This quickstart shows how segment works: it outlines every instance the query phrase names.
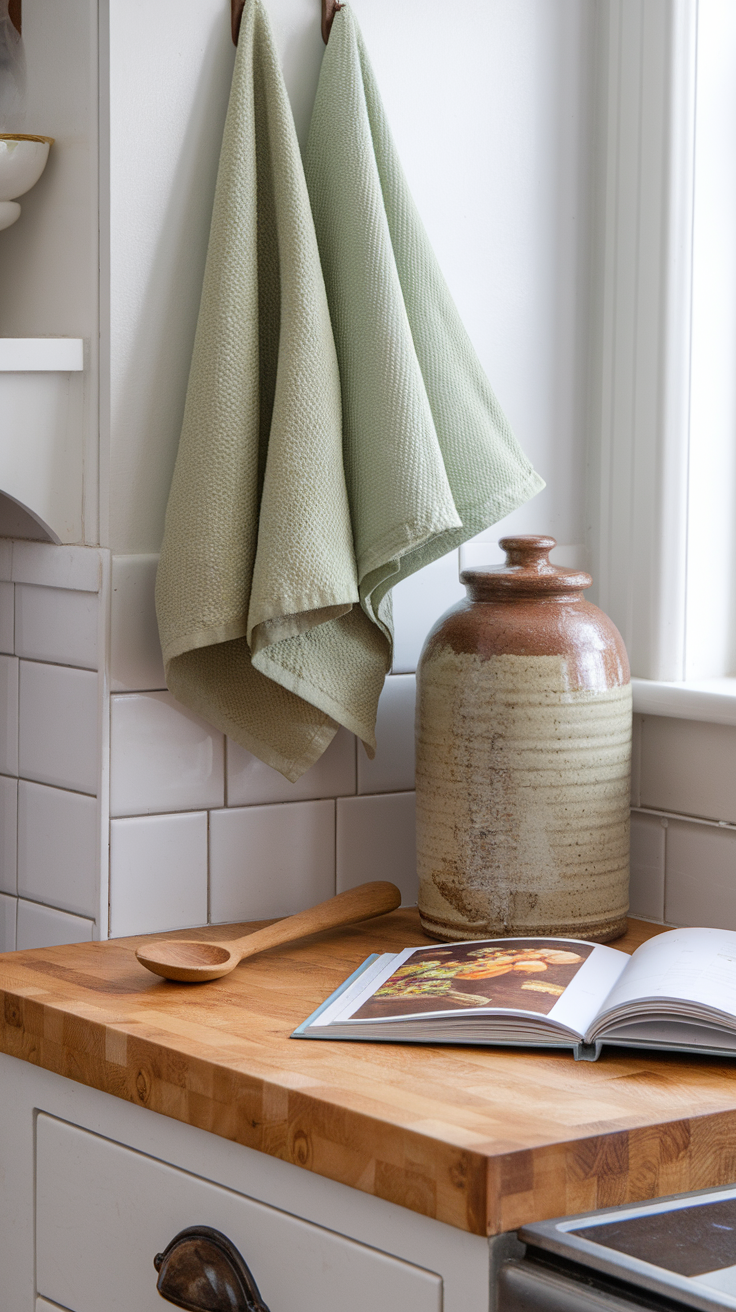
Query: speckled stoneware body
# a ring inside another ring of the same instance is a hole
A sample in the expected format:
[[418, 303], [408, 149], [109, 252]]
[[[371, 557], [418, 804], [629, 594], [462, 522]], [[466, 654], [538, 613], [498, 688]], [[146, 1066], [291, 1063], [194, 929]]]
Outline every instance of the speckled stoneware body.
[[461, 576], [469, 596], [445, 614], [427, 637], [417, 673], [417, 844], [420, 914], [424, 930], [440, 939], [472, 939], [492, 936], [554, 934], [607, 942], [625, 931], [629, 880], [629, 792], [631, 744], [631, 686], [626, 650], [613, 622], [581, 594], [593, 581], [586, 573], [556, 568], [547, 559], [555, 540], [542, 537], [503, 538], [508, 562], [497, 570], [465, 570]]

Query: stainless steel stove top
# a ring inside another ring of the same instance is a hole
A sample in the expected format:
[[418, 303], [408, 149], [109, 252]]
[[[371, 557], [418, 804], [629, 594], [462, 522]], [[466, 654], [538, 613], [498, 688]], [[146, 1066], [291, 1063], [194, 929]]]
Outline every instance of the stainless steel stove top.
[[[500, 1279], [499, 1312], [519, 1306], [532, 1310], [564, 1306], [559, 1303], [559, 1281], [569, 1279], [574, 1289], [566, 1306], [571, 1308], [684, 1307], [710, 1312], [729, 1307], [736, 1311], [736, 1186], [686, 1194], [528, 1225], [518, 1235], [527, 1246], [527, 1258], [510, 1266], [507, 1278]], [[539, 1292], [545, 1284], [545, 1272], [558, 1292], [552, 1300], [545, 1303], [532, 1295], [518, 1302], [526, 1274]], [[517, 1291], [511, 1301], [503, 1302], [504, 1285]], [[583, 1296], [583, 1286], [587, 1287], [586, 1301], [576, 1301]]]

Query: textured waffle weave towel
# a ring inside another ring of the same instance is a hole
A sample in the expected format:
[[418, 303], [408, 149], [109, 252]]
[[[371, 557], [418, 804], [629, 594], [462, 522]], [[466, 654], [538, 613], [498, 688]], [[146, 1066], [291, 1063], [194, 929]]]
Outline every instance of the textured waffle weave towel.
[[277, 54], [261, 0], [248, 0], [243, 16], [221, 156], [202, 297], [179, 450], [170, 496], [157, 587], [157, 610], [168, 685], [175, 696], [293, 781], [319, 757], [341, 722], [372, 744], [376, 707], [388, 663], [388, 642], [360, 607], [342, 455], [340, 385], [330, 322], [303, 168]]
[[545, 485], [523, 454], [499, 406], [450, 296], [404, 177], [358, 26], [347, 4], [335, 16], [323, 61], [305, 164], [339, 362], [343, 397], [344, 461], [351, 512], [361, 600], [365, 609], [390, 633], [390, 587], [493, 524], [537, 493]]
[[[341, 723], [373, 749], [377, 702], [391, 658], [390, 586], [520, 505], [542, 486], [510, 433], [457, 316], [406, 188], [349, 10], [338, 13], [323, 66], [310, 143], [310, 178], [328, 279], [328, 305], [300, 155], [275, 47], [261, 0], [246, 0], [218, 177], [206, 270], [179, 451], [170, 495], [157, 587], [157, 609], [168, 684], [174, 695], [293, 781], [321, 755]], [[342, 398], [330, 314], [334, 321], [342, 380]]]

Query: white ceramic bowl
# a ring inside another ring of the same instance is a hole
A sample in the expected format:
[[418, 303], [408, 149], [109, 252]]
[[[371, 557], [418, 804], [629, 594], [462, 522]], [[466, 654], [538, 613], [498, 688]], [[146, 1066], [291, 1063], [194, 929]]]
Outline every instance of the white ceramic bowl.
[[0, 135], [0, 202], [9, 202], [22, 195], [35, 185], [43, 172], [47, 161], [50, 146], [53, 142], [52, 138], [36, 136], [26, 136], [20, 135]]
[[0, 201], [0, 230], [7, 228], [17, 221], [21, 212], [21, 205], [14, 201]]

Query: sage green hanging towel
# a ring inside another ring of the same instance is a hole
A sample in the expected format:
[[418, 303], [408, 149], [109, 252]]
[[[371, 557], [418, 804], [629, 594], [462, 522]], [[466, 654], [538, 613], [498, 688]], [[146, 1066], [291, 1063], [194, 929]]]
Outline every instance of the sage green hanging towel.
[[493, 393], [445, 283], [405, 179], [358, 26], [348, 4], [336, 13], [323, 62], [311, 125], [305, 165], [337, 351], [342, 386], [344, 459], [362, 606], [391, 640], [390, 587], [495, 523], [536, 494], [545, 485], [522, 452]]
[[324, 752], [340, 722], [373, 746], [377, 704], [390, 657], [387, 639], [361, 608], [343, 466], [339, 375], [312, 217], [292, 116], [262, 0], [247, 0], [241, 27], [219, 169], [205, 275], [178, 456], [169, 499], [155, 598], [168, 684], [173, 695], [293, 781]]
[[179, 452], [170, 495], [157, 588], [157, 609], [168, 684], [174, 695], [293, 781], [321, 755], [340, 723], [359, 735], [372, 755], [377, 703], [391, 656], [390, 586], [492, 523], [542, 487], [510, 433], [457, 316], [405, 187], [349, 10], [338, 15], [325, 56], [310, 144], [312, 198], [319, 221], [342, 378], [342, 394], [314, 227], [288, 100], [262, 0], [246, 0], [218, 177], [209, 249]]

